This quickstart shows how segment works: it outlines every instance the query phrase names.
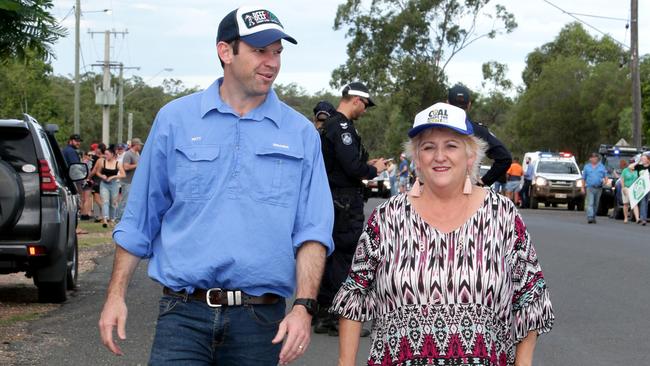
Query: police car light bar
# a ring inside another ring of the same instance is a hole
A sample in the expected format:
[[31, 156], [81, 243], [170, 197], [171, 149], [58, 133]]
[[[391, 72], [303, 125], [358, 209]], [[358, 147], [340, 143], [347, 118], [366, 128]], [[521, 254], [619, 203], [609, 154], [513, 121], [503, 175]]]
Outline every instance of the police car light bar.
[[567, 157], [565, 158], [572, 157], [573, 157], [573, 154], [571, 153], [565, 152], [561, 152], [559, 153], [561, 157]]

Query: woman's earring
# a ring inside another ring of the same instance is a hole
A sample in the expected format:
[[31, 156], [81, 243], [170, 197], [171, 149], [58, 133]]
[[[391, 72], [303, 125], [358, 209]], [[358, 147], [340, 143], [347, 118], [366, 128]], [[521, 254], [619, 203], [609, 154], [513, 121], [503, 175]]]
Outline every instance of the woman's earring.
[[472, 182], [469, 174], [467, 174], [463, 190], [463, 194], [468, 195], [472, 194]]
[[421, 196], [423, 183], [420, 182], [418, 177], [417, 176], [410, 191], [409, 192], [409, 196], [414, 197], [419, 197]]

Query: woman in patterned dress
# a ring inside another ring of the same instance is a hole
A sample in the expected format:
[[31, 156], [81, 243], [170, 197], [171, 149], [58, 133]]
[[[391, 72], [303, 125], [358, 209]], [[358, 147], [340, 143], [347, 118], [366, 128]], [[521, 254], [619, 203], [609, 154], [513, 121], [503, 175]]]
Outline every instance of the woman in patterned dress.
[[416, 115], [407, 148], [415, 161], [419, 180], [408, 194], [394, 196], [374, 210], [359, 241], [349, 276], [337, 294], [330, 311], [339, 315], [340, 352], [339, 366], [355, 365], [362, 321], [373, 320], [372, 343], [367, 365], [481, 365], [488, 366], [531, 365], [537, 335], [551, 330], [554, 317], [548, 291], [535, 251], [520, 215], [511, 201], [489, 190], [473, 185], [478, 176], [478, 166], [485, 153], [485, 143], [472, 135], [464, 110], [439, 102]]

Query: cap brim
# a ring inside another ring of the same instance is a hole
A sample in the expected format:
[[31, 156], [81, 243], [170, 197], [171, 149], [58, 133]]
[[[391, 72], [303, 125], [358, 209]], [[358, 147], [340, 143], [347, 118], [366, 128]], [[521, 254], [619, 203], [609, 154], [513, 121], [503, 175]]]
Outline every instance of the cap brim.
[[420, 125], [409, 130], [408, 134], [409, 138], [413, 138], [423, 131], [430, 128], [435, 127], [441, 127], [450, 129], [460, 134], [465, 135], [472, 135], [473, 131], [472, 125], [466, 122], [467, 129], [465, 130], [454, 127], [446, 124], [430, 123]]
[[267, 30], [261, 31], [253, 34], [240, 37], [244, 42], [254, 47], [265, 47], [279, 40], [284, 39], [293, 44], [297, 44], [297, 41], [292, 37], [281, 31], [277, 29], [269, 29]]
[[372, 107], [377, 105], [371, 100], [373, 99], [367, 98], [368, 102], [368, 107]]

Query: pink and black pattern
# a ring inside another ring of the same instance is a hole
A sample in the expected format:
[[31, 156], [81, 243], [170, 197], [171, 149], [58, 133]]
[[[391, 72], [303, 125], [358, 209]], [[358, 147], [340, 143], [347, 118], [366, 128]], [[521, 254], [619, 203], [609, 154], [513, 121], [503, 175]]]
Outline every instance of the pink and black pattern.
[[540, 333], [550, 332], [554, 316], [545, 281], [526, 228], [514, 205], [507, 199], [489, 191], [481, 208], [461, 227], [449, 233], [441, 233], [426, 223], [412, 208], [406, 194], [395, 196], [375, 209], [359, 241], [349, 276], [336, 296], [330, 311], [349, 319], [360, 321], [374, 320], [372, 345], [367, 365], [467, 365], [506, 366], [514, 364], [514, 345], [534, 329]]

